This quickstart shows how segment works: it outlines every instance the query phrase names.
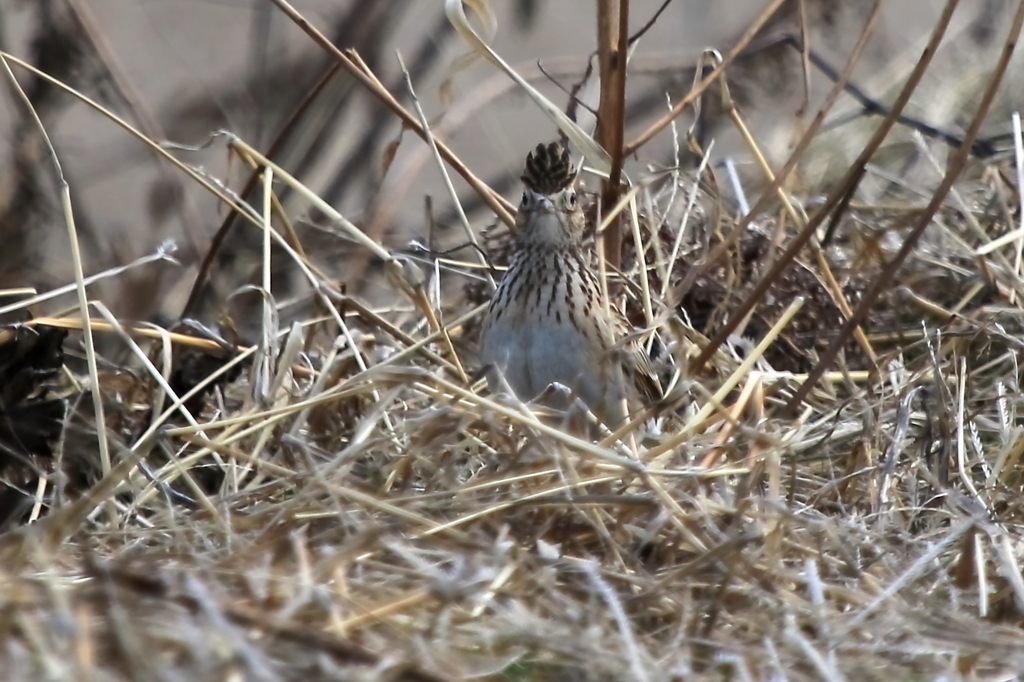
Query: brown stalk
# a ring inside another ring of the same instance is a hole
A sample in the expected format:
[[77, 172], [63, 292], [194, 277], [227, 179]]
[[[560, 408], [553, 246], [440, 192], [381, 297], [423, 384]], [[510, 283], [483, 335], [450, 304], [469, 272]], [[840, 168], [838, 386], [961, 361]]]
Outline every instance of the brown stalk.
[[[836, 221], [844, 209], [864, 172], [864, 166], [883, 141], [920, 81], [942, 38], [959, 0], [949, 0], [922, 55], [889, 113], [841, 181], [826, 200], [824, 204], [778, 258], [754, 290], [710, 341], [706, 348], [691, 364], [691, 369], [701, 367], [724, 342], [743, 318], [750, 312], [771, 285], [807, 243], [827, 216], [834, 214]], [[787, 163], [748, 213], [733, 231], [733, 235], [739, 235], [786, 179], [802, 153], [810, 143], [852, 72], [853, 67], [877, 20], [883, 0], [877, 0], [858, 42], [840, 77]], [[708, 256], [704, 263], [713, 263], [729, 246], [724, 243]], [[677, 296], [686, 291], [699, 272], [690, 274], [677, 289]]]
[[[731, 97], [727, 83], [723, 83], [722, 90], [723, 108], [728, 114], [753, 154], [758, 164], [768, 180], [774, 182], [775, 176]], [[825, 289], [835, 304], [846, 318], [851, 317], [852, 311], [843, 291], [831, 270], [830, 265], [816, 240], [810, 239], [811, 246]], [[858, 327], [855, 331], [855, 338], [873, 364], [877, 364], [877, 356], [862, 329]], [[780, 188], [777, 192], [780, 201], [797, 227], [803, 226], [803, 221], [792, 205], [785, 193]], [[733, 235], [739, 235], [743, 232], [738, 229], [733, 231]]]
[[[234, 211], [229, 211], [214, 236], [201, 262], [187, 301], [180, 317], [185, 318], [193, 315], [198, 304], [215, 258], [222, 247], [238, 214]], [[337, 71], [339, 65], [335, 64], [326, 69], [294, 109], [276, 137], [265, 152], [267, 158], [273, 159], [281, 146], [290, 136], [306, 110], [318, 96]], [[251, 196], [260, 177], [261, 168], [255, 168], [251, 173], [240, 195], [242, 197]], [[301, 246], [296, 239], [291, 245], [301, 253]]]
[[[963, 143], [957, 150], [940, 185], [912, 231], [908, 236], [897, 254], [884, 269], [853, 314], [843, 326], [836, 338], [824, 353], [819, 362], [785, 407], [790, 413], [798, 406], [835, 358], [855, 327], [863, 322], [874, 302], [887, 287], [904, 261], [913, 249], [952, 187], [972, 152], [972, 146], [979, 133], [1015, 49], [1024, 18], [1024, 0], [1020, 1], [998, 62], [973, 119], [963, 139]], [[950, 0], [937, 31], [944, 31], [957, 0]], [[927, 51], [933, 47], [931, 41], [921, 62], [932, 55]]]
[[[427, 140], [426, 134], [416, 116], [403, 107], [380, 82], [366, 73], [340, 49], [334, 45], [285, 0], [272, 0], [279, 8], [353, 77], [394, 113], [402, 122], [403, 126], [414, 132], [423, 140]], [[495, 213], [500, 220], [510, 227], [514, 227], [514, 219], [503, 203], [503, 199], [482, 181], [474, 175], [446, 144], [438, 140], [436, 144], [441, 157], [470, 185]]]
[[[597, 0], [598, 60], [601, 85], [596, 130], [596, 140], [611, 157], [611, 167], [608, 178], [602, 181], [601, 205], [605, 211], [618, 204], [623, 157], [626, 62], [628, 46], [628, 24], [629, 0]], [[621, 265], [621, 220], [617, 216], [604, 232], [604, 251], [612, 268], [619, 269]]]
[[747, 29], [738, 41], [715, 69], [685, 96], [666, 114], [624, 147], [623, 156], [633, 155], [638, 149], [666, 127], [701, 95], [717, 79], [722, 76], [726, 69], [749, 44], [766, 23], [775, 13], [786, 0], [773, 0]]

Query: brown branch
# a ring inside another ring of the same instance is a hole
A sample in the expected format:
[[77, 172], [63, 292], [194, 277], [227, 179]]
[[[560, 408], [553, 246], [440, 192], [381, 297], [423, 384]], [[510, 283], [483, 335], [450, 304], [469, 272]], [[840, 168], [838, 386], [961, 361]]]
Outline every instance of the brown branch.
[[766, 23], [775, 13], [786, 0], [774, 0], [749, 27], [717, 67], [666, 114], [626, 146], [623, 152], [624, 157], [631, 155], [672, 122], [688, 106], [703, 94], [706, 89], [718, 78], [723, 74], [725, 70], [749, 44]]
[[[771, 268], [740, 307], [732, 312], [728, 321], [711, 340], [706, 348], [691, 364], [692, 370], [701, 367], [728, 337], [739, 323], [760, 300], [767, 290], [810, 239], [819, 225], [838, 207], [842, 209], [862, 175], [864, 165], [884, 139], [922, 76], [927, 65], [919, 61], [890, 114], [883, 122], [842, 181], [828, 198], [825, 203], [773, 264]], [[783, 168], [747, 214], [731, 233], [736, 238], [773, 196], [788, 176], [824, 121], [825, 117], [843, 89], [879, 18], [883, 0], [876, 1], [840, 77], [836, 82], [822, 106]], [[716, 262], [730, 246], [730, 240], [725, 240], [700, 265], [692, 270], [678, 287], [673, 300], [678, 301], [708, 264]], [[933, 35], [929, 48], [937, 47], [950, 17], [946, 16]], [[954, 8], [958, 0], [949, 0]], [[952, 7], [946, 6], [951, 15]]]
[[[972, 145], [978, 134], [1000, 85], [1016, 46], [1024, 19], [1024, 0], [1020, 1], [998, 62], [973, 119], [964, 137], [964, 143], [958, 148], [949, 165], [942, 182], [895, 257], [884, 269], [851, 317], [843, 326], [838, 335], [821, 357], [819, 362], [787, 404], [786, 411], [792, 414], [836, 357], [855, 327], [864, 321], [873, 303], [889, 285], [899, 268], [910, 253], [940, 207], [965, 165], [972, 152]], [[930, 60], [958, 1], [950, 0], [936, 29], [938, 39], [934, 36], [920, 61]]]
[[[218, 229], [201, 261], [188, 298], [181, 314], [182, 319], [190, 317], [195, 314], [210, 274], [214, 261], [224, 244], [238, 215], [235, 210], [227, 213]], [[265, 156], [273, 160], [279, 149], [290, 136], [306, 111], [333, 77], [339, 67], [335, 64], [326, 68], [318, 79], [291, 113], [278, 134], [268, 147]], [[260, 169], [253, 169], [240, 195], [247, 198], [254, 191], [260, 176]]]
[[[426, 134], [416, 116], [404, 108], [378, 80], [365, 73], [341, 50], [333, 44], [285, 0], [272, 0], [279, 8], [352, 76], [384, 104], [401, 120], [403, 125], [426, 141]], [[502, 222], [513, 228], [514, 220], [503, 199], [472, 173], [464, 163], [439, 139], [436, 145], [441, 156], [484, 200]]]
[[[599, 0], [597, 4], [598, 10], [598, 59], [601, 88], [597, 118], [596, 140], [611, 157], [611, 167], [608, 178], [602, 182], [602, 195], [601, 204], [604, 211], [609, 211], [618, 203], [623, 157], [626, 60], [628, 45], [628, 20], [629, 0]], [[604, 234], [604, 249], [610, 268], [619, 269], [621, 264], [621, 220], [617, 218], [609, 224]]]

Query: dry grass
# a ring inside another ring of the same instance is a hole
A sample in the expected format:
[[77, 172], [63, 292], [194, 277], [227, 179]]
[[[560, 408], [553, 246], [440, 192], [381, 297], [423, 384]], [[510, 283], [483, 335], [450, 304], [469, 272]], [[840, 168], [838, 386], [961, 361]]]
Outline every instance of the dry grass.
[[[816, 218], [818, 198], [772, 190], [764, 208], [740, 221], [731, 198], [742, 191], [721, 168], [653, 168], [621, 196], [622, 272], [602, 261], [635, 322], [662, 334], [662, 368], [676, 383], [670, 398], [596, 444], [570, 434], [565, 415], [542, 414], [484, 390], [472, 354], [478, 317], [490, 287], [476, 251], [444, 255], [387, 248], [238, 137], [226, 136], [228, 148], [255, 171], [246, 198], [183, 166], [261, 232], [253, 344], [239, 343], [226, 319], [215, 329], [127, 324], [84, 295], [71, 312], [11, 291], [0, 314], [23, 314], [25, 324], [0, 328], [0, 513], [0, 666], [5, 680], [461, 680], [1010, 680], [1024, 673], [1024, 476], [1018, 358], [1022, 347], [1021, 147], [987, 158], [967, 158], [947, 195], [933, 154], [947, 148], [900, 129], [880, 146], [868, 179], [844, 202], [839, 181], [828, 187], [845, 206]], [[320, 214], [333, 233], [378, 258], [395, 302], [377, 308], [320, 272], [277, 194], [286, 191]], [[920, 237], [855, 332], [839, 330], [886, 271], [919, 224]], [[304, 293], [280, 299], [271, 256], [291, 263]], [[497, 230], [481, 241], [493, 263], [507, 257], [508, 239]], [[810, 245], [758, 286], [803, 230]], [[352, 52], [341, 56], [371, 91], [380, 84]], [[812, 156], [837, 148], [834, 132], [813, 137]], [[97, 346], [81, 358], [85, 308]], [[391, 102], [409, 126], [420, 127], [426, 117]], [[128, 267], [143, 271], [171, 255], [163, 250]], [[497, 195], [456, 163], [499, 212]], [[736, 329], [717, 349], [707, 342], [728, 323]], [[438, 158], [455, 156], [423, 131]], [[763, 289], [748, 315], [734, 312]], [[833, 345], [837, 362], [818, 363]], [[817, 167], [809, 157], [792, 168]]]

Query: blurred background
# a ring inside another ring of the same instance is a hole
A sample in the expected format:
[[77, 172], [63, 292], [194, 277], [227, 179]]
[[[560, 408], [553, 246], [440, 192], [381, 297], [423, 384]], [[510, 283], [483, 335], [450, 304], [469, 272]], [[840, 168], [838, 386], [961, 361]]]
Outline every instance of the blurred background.
[[[240, 193], [250, 172], [229, 154], [219, 130], [229, 130], [260, 150], [275, 146], [273, 158], [375, 238], [394, 248], [429, 235], [439, 248], [466, 241], [426, 145], [399, 123], [268, 0], [0, 0], [1, 47], [115, 112], [152, 139], [174, 144], [173, 155]], [[14, 65], [18, 77], [51, 136], [70, 187], [87, 275], [151, 254], [164, 240], [175, 240], [179, 264], [149, 265], [100, 285], [95, 291], [120, 317], [169, 321], [181, 316], [200, 261], [228, 213], [210, 194], [122, 129], [80, 101]], [[555, 138], [554, 126], [491, 65], [480, 61], [461, 71], [451, 67], [468, 49], [452, 31], [439, 0], [294, 0], [294, 7], [339, 47], [355, 49], [401, 103], [411, 103], [396, 54], [401, 53], [433, 130], [481, 177], [515, 203], [523, 158], [532, 145]], [[812, 69], [807, 103], [799, 52], [782, 39], [798, 33], [801, 8], [806, 14], [810, 49], [839, 71], [873, 2], [866, 0], [789, 0], [728, 73], [740, 110], [776, 168], [832, 81]], [[73, 281], [68, 244], [53, 168], [36, 126], [7, 80], [0, 96], [0, 288], [33, 286], [43, 290]], [[637, 33], [664, 9], [635, 45], [627, 90], [628, 141], [690, 90], [701, 52], [710, 46], [725, 53], [769, 2], [763, 0], [632, 0], [629, 32]], [[499, 24], [492, 46], [557, 104], [568, 104], [568, 91], [581, 81], [596, 43], [593, 1], [490, 0]], [[954, 135], [960, 133], [1004, 38], [1007, 0], [963, 0], [939, 56], [907, 112]], [[883, 104], [891, 100], [916, 62], [945, 2], [938, 0], [890, 1], [851, 82]], [[391, 296], [369, 255], [320, 226], [306, 206], [283, 193], [310, 257], [349, 289], [379, 303]], [[876, 122], [854, 99], [844, 96], [790, 189], [811, 197], [830, 174], [844, 169]], [[213, 320], [236, 288], [258, 280], [261, 237], [251, 225], [233, 225], [192, 315]], [[731, 125], [719, 120], [714, 101], [707, 101], [698, 136], [706, 148], [713, 139], [712, 163], [730, 159], [752, 183], [757, 177]], [[693, 163], [675, 150], [678, 136], [694, 123], [689, 112], [643, 147], [626, 168], [632, 178], [648, 169]], [[983, 136], [1005, 132], [1023, 91], [1017, 58]], [[455, 185], [478, 231], [495, 221], [458, 177]], [[385, 173], [385, 150], [398, 139], [397, 154]], [[445, 80], [452, 81], [450, 102], [439, 94]]]

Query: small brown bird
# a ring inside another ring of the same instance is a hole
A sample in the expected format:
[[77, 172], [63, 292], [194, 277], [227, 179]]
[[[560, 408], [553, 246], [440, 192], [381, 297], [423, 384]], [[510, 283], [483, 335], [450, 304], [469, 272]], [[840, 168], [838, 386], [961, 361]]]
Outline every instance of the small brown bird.
[[622, 315], [604, 308], [599, 286], [582, 245], [585, 218], [574, 187], [576, 172], [570, 161], [568, 150], [556, 143], [540, 145], [528, 155], [522, 179], [525, 187], [516, 219], [518, 239], [514, 255], [492, 298], [481, 328], [481, 359], [488, 367], [488, 384], [495, 393], [503, 389], [501, 375], [520, 400], [534, 399], [555, 381], [571, 389], [603, 421], [614, 428], [625, 420], [624, 399], [636, 397], [635, 385], [647, 399], [660, 398], [660, 388], [646, 353], [635, 340], [623, 341], [630, 326]]

